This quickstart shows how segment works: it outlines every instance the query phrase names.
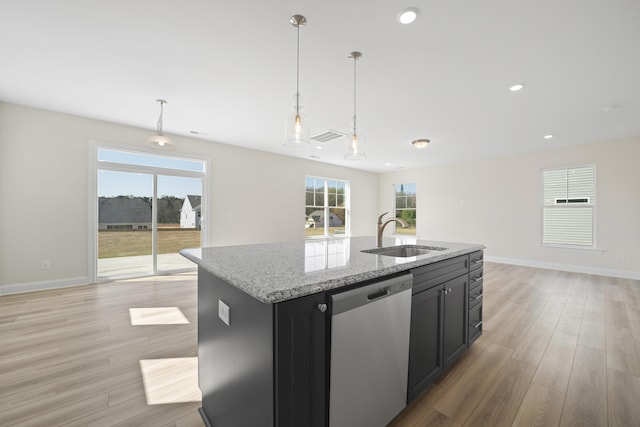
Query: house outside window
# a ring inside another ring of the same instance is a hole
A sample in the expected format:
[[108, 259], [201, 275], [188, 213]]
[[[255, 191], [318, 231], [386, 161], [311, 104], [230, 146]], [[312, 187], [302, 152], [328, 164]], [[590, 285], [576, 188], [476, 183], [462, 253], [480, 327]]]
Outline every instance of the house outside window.
[[327, 237], [340, 237], [350, 235], [349, 224], [349, 183], [345, 181], [318, 177], [313, 177], [307, 176], [305, 179], [305, 237], [312, 237], [316, 236]]
[[394, 187], [394, 208], [395, 216], [404, 220], [409, 224], [409, 227], [403, 228], [397, 223], [395, 227], [395, 234], [410, 235], [416, 235], [416, 183], [405, 183], [403, 184], [396, 184]]
[[542, 219], [542, 246], [561, 246], [587, 248], [592, 248], [596, 247], [595, 236], [596, 176], [595, 165], [582, 166], [569, 168], [542, 170], [543, 188]]

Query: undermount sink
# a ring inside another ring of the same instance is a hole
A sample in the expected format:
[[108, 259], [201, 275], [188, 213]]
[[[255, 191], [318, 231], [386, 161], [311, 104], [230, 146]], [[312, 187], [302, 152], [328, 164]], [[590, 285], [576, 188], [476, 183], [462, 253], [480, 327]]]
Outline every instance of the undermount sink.
[[419, 245], [401, 245], [399, 246], [386, 247], [363, 250], [362, 252], [371, 254], [398, 257], [411, 257], [428, 254], [445, 250], [448, 248]]

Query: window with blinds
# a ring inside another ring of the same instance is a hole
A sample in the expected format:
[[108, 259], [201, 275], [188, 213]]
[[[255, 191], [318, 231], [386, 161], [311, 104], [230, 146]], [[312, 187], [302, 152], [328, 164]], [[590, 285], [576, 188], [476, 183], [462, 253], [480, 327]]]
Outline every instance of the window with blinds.
[[595, 178], [595, 165], [571, 168], [550, 170], [543, 170], [543, 245], [564, 245], [586, 247], [594, 247], [594, 238]]

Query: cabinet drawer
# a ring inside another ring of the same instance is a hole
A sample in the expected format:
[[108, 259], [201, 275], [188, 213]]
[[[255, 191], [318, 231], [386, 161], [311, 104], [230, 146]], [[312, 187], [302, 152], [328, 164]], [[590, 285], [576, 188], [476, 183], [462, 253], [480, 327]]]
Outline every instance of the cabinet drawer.
[[469, 292], [469, 305], [470, 309], [478, 304], [482, 302], [483, 296], [483, 290], [482, 286], [479, 286]]
[[457, 257], [442, 261], [412, 270], [414, 278], [413, 294], [415, 294], [441, 284], [447, 281], [468, 273], [469, 259], [467, 255]]
[[469, 255], [470, 261], [470, 269], [473, 270], [477, 269], [482, 267], [483, 263], [483, 251], [478, 251], [474, 252]]
[[468, 333], [469, 340], [468, 345], [471, 345], [482, 333], [482, 302], [469, 310], [469, 314]]
[[470, 290], [472, 290], [478, 286], [481, 286], [483, 283], [483, 268], [479, 268], [479, 269], [472, 270], [469, 275], [469, 284]]

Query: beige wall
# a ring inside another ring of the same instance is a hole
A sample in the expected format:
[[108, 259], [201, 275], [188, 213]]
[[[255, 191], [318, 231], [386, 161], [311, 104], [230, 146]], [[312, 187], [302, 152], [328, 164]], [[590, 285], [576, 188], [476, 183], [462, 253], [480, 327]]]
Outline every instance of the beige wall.
[[[89, 151], [92, 141], [127, 147], [149, 149], [144, 142], [153, 131], [4, 103], [0, 103], [0, 253], [0, 289], [31, 288], [87, 283], [89, 279]], [[187, 153], [210, 158], [212, 169], [208, 182], [212, 204], [206, 239], [207, 245], [221, 245], [287, 241], [303, 238], [304, 175], [316, 175], [350, 181], [352, 194], [352, 235], [372, 235], [377, 211], [377, 174], [183, 137], [174, 137], [177, 147], [174, 153]], [[40, 270], [41, 260], [51, 260], [51, 270]]]
[[[379, 176], [379, 211], [392, 210], [392, 189], [394, 183], [417, 183], [417, 232], [420, 238], [450, 241], [476, 242], [485, 244], [487, 259], [518, 264], [635, 278], [640, 279], [640, 137], [560, 148], [447, 165], [386, 173]], [[582, 251], [541, 248], [541, 169], [579, 165], [595, 163], [597, 176], [597, 246], [602, 251]]]

